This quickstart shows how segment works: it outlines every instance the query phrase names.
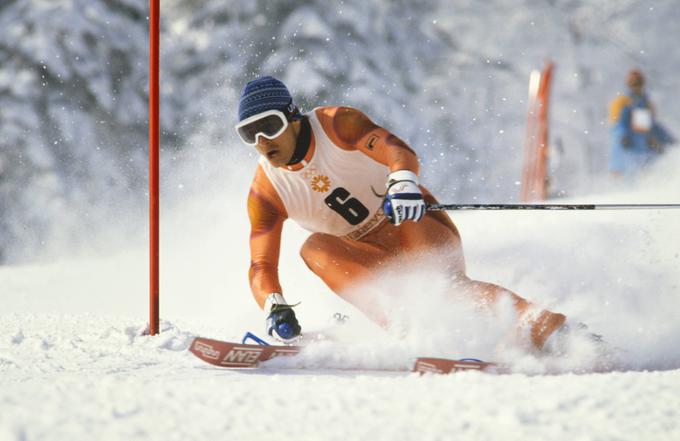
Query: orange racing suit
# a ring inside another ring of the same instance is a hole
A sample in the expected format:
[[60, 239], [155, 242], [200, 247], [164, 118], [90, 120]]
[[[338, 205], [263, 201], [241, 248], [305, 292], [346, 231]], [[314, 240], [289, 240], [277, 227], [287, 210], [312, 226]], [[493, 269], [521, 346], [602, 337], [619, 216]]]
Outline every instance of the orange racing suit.
[[[302, 246], [301, 256], [309, 268], [326, 283], [329, 288], [379, 323], [388, 323], [370, 290], [351, 288], [367, 281], [381, 269], [389, 267], [405, 268], [419, 259], [427, 257], [430, 267], [466, 284], [476, 293], [475, 300], [487, 304], [495, 302], [500, 294], [511, 295], [520, 315], [529, 309], [530, 304], [519, 296], [495, 285], [467, 279], [461, 240], [457, 228], [446, 213], [428, 211], [421, 221], [392, 225], [385, 219], [381, 206], [382, 198], [376, 194], [383, 189], [389, 173], [400, 170], [409, 170], [417, 174], [419, 169], [417, 155], [402, 140], [374, 123], [360, 111], [346, 107], [320, 107], [307, 114], [312, 129], [306, 157], [295, 165], [276, 168], [261, 157], [249, 194], [248, 211], [251, 223], [250, 247], [251, 259], [249, 274], [251, 290], [261, 308], [270, 293], [283, 293], [278, 276], [278, 263], [283, 222], [289, 217], [313, 233]], [[531, 321], [531, 339], [539, 348], [551, 333], [564, 322], [564, 315], [541, 311]], [[421, 187], [426, 203], [431, 204], [437, 202], [425, 187]]]

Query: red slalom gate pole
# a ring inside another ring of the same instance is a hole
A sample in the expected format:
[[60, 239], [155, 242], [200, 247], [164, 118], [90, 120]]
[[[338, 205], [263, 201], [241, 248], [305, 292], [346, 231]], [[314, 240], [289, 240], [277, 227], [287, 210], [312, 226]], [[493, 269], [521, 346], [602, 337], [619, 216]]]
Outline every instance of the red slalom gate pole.
[[538, 118], [539, 122], [538, 143], [536, 152], [537, 158], [537, 164], [534, 186], [536, 190], [536, 195], [539, 200], [545, 200], [548, 195], [548, 155], [549, 141], [548, 134], [549, 126], [548, 116], [550, 91], [553, 69], [554, 65], [549, 60], [544, 68], [538, 93], [540, 105]]
[[149, 196], [150, 278], [150, 304], [149, 335], [156, 335], [159, 331], [159, 145], [160, 141], [159, 116], [159, 44], [160, 0], [150, 0], [149, 31], [150, 48], [149, 57]]
[[547, 172], [548, 158], [548, 111], [551, 79], [554, 66], [552, 62], [548, 61], [542, 72], [535, 71], [531, 73], [530, 80], [529, 109], [527, 121], [527, 127], [524, 151], [524, 162], [522, 174], [521, 201], [526, 202], [534, 200], [546, 200], [548, 193], [548, 176]]

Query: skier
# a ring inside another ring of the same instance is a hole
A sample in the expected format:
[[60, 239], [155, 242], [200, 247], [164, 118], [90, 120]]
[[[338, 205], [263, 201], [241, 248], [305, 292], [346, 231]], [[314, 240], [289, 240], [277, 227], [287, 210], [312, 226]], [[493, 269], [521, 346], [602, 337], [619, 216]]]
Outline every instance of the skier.
[[416, 153], [398, 137], [374, 123], [361, 111], [347, 107], [319, 107], [308, 113], [301, 114], [285, 85], [274, 77], [264, 76], [247, 83], [240, 97], [237, 132], [244, 143], [255, 148], [261, 155], [248, 198], [248, 211], [251, 224], [250, 244], [251, 258], [249, 276], [252, 292], [258, 304], [265, 312], [267, 333], [282, 341], [290, 341], [302, 332], [292, 306], [286, 302], [278, 277], [278, 263], [283, 223], [288, 217], [312, 233], [302, 246], [301, 255], [305, 263], [330, 289], [380, 324], [388, 326], [389, 322], [368, 289], [352, 289], [360, 283], [368, 284], [378, 270], [394, 264], [403, 272], [426, 256], [437, 256], [433, 264], [452, 280], [452, 289], [469, 293], [472, 299], [482, 305], [492, 305], [502, 296], [510, 296], [519, 318], [518, 325], [533, 348], [541, 349], [549, 336], [564, 324], [566, 316], [541, 309], [503, 287], [470, 279], [466, 275], [461, 239], [456, 227], [445, 212], [426, 212], [426, 204], [437, 203], [431, 193], [419, 184], [419, 165]]
[[639, 171], [653, 162], [662, 154], [667, 146], [674, 143], [675, 139], [657, 120], [654, 107], [645, 92], [645, 79], [641, 71], [633, 68], [627, 75], [626, 82], [628, 93], [619, 95], [610, 103], [609, 112], [611, 139], [609, 166], [611, 174], [615, 177], [627, 176], [632, 177]]

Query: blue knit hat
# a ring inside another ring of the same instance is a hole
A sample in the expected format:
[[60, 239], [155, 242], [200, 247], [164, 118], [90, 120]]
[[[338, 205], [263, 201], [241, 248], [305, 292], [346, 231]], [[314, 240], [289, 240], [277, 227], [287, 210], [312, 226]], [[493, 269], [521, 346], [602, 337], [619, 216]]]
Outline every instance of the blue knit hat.
[[247, 83], [241, 95], [239, 105], [239, 122], [251, 116], [270, 110], [293, 110], [292, 97], [286, 86], [279, 80], [270, 76], [263, 76]]

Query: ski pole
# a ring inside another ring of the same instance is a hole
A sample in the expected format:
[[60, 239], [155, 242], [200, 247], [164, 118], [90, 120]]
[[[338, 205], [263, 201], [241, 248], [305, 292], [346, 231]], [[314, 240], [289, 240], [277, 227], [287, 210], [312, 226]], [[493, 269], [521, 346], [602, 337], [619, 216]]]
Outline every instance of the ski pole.
[[474, 210], [637, 210], [648, 209], [652, 210], [659, 209], [680, 209], [680, 204], [430, 204], [426, 207], [428, 211]]

